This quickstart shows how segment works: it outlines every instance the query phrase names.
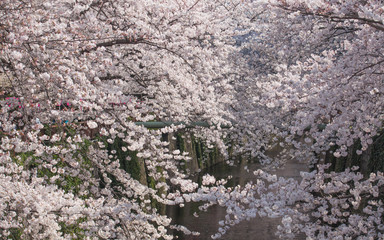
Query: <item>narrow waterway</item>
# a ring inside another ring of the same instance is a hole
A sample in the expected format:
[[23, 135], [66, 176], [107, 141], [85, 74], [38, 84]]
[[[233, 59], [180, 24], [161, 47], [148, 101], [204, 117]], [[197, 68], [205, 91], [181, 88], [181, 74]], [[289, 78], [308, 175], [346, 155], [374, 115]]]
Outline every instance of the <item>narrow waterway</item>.
[[[225, 209], [219, 206], [213, 206], [206, 212], [199, 211], [198, 207], [202, 203], [190, 203], [181, 208], [177, 206], [172, 206], [167, 208], [167, 215], [173, 218], [174, 223], [185, 226], [190, 230], [200, 232], [200, 236], [185, 236], [182, 234], [177, 234], [178, 239], [190, 240], [197, 239], [211, 239], [211, 235], [215, 234], [219, 227], [218, 222], [224, 219], [225, 213]], [[251, 240], [268, 240], [279, 239], [275, 235], [276, 228], [280, 223], [280, 218], [275, 219], [263, 218], [258, 217], [249, 221], [245, 221], [231, 228], [221, 239], [236, 240], [240, 240], [244, 239]], [[247, 182], [256, 179], [252, 172], [260, 168], [259, 164], [253, 163], [247, 164], [249, 172], [244, 169], [244, 165], [239, 164], [239, 165], [231, 167], [223, 163], [210, 168], [200, 175], [201, 177], [204, 173], [208, 173], [219, 179], [232, 175], [233, 177], [228, 184], [233, 186], [238, 185], [243, 185]], [[300, 171], [307, 171], [306, 165], [293, 160], [289, 160], [283, 169], [275, 171], [274, 174], [283, 177], [290, 177], [300, 179]], [[192, 216], [196, 211], [200, 217]], [[305, 238], [299, 237], [296, 239], [303, 239]]]

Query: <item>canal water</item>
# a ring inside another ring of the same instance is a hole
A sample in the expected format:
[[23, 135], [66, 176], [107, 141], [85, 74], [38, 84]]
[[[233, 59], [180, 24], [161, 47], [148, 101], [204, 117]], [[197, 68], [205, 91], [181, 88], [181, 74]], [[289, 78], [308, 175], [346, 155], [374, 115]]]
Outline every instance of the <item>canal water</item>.
[[[197, 208], [203, 203], [188, 203], [182, 208], [175, 206], [171, 206], [167, 208], [167, 215], [173, 219], [173, 223], [187, 227], [190, 230], [200, 232], [199, 236], [184, 235], [179, 233], [175, 233], [178, 239], [191, 240], [202, 240], [211, 239], [211, 235], [215, 234], [219, 227], [218, 222], [224, 219], [226, 212], [225, 208], [218, 206], [210, 207], [207, 212], [202, 212]], [[257, 217], [249, 221], [245, 221], [232, 227], [221, 239], [236, 240], [273, 240], [278, 238], [275, 234], [277, 227], [281, 222], [280, 218], [273, 219]], [[225, 178], [230, 174], [234, 177], [228, 182], [228, 186], [243, 185], [249, 181], [255, 181], [255, 177], [252, 172], [260, 168], [260, 165], [256, 163], [247, 163], [248, 170], [244, 169], [244, 165], [240, 164], [235, 166], [229, 166], [224, 163], [213, 166], [200, 174], [196, 178], [200, 177], [206, 173], [214, 176], [218, 179]], [[288, 160], [285, 167], [274, 172], [277, 176], [293, 178], [300, 180], [300, 171], [307, 171], [306, 164], [300, 163], [293, 160]], [[200, 217], [193, 216], [196, 211]], [[305, 239], [303, 236], [296, 239]]]

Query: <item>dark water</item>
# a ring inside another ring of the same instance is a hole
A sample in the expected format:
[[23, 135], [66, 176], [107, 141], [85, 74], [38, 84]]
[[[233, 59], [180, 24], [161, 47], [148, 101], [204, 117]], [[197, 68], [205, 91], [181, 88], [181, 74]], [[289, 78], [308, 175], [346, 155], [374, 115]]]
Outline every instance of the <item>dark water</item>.
[[[197, 239], [211, 239], [211, 235], [214, 235], [217, 231], [219, 227], [218, 222], [224, 219], [225, 213], [225, 208], [218, 206], [210, 207], [207, 212], [203, 212], [199, 211], [198, 206], [203, 205], [200, 203], [188, 203], [182, 208], [175, 206], [168, 207], [167, 211], [167, 215], [173, 218], [173, 223], [185, 226], [190, 230], [200, 232], [200, 236], [194, 236], [179, 234], [174, 234], [180, 239], [190, 240]], [[232, 227], [221, 239], [237, 240], [241, 240], [245, 239], [250, 240], [268, 240], [279, 239], [275, 234], [277, 227], [280, 223], [280, 218], [273, 219], [257, 217], [248, 221], [244, 221], [239, 224]], [[201, 177], [204, 173], [208, 173], [214, 176], [218, 179], [227, 177], [228, 175], [232, 175], [233, 177], [228, 184], [231, 185], [243, 185], [247, 182], [256, 179], [252, 173], [255, 170], [260, 168], [260, 164], [251, 163], [247, 164], [249, 172], [246, 171], [243, 164], [239, 164], [235, 166], [231, 167], [225, 164], [219, 164], [209, 169], [200, 175]], [[307, 169], [305, 164], [300, 163], [290, 160], [284, 168], [273, 173], [283, 177], [291, 177], [300, 179], [300, 171], [306, 171]], [[194, 212], [198, 213], [199, 217], [193, 216]], [[297, 239], [305, 239], [301, 237]]]

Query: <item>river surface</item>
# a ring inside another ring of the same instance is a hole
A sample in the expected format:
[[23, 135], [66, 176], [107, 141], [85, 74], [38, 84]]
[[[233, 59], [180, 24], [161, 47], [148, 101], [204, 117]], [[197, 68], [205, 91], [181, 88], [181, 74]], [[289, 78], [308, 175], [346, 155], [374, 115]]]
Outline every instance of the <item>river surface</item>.
[[[185, 226], [190, 230], [200, 232], [200, 236], [195, 236], [179, 234], [174, 234], [180, 239], [189, 240], [202, 239], [200, 240], [210, 239], [217, 231], [219, 227], [218, 222], [224, 219], [225, 213], [225, 208], [218, 206], [210, 207], [207, 212], [202, 212], [198, 210], [198, 206], [202, 205], [202, 203], [187, 203], [183, 208], [176, 206], [171, 206], [167, 208], [167, 215], [173, 219], [173, 223]], [[277, 227], [280, 223], [280, 218], [273, 219], [257, 217], [248, 221], [244, 221], [239, 224], [232, 227], [221, 239], [236, 240], [269, 240], [280, 239], [275, 234]], [[244, 169], [244, 165], [240, 164], [232, 167], [224, 163], [213, 166], [195, 177], [197, 178], [206, 173], [214, 176], [218, 179], [225, 178], [230, 174], [234, 177], [228, 182], [228, 186], [244, 185], [247, 181], [256, 181], [252, 171], [259, 169], [261, 165], [254, 163], [247, 163], [249, 172]], [[291, 177], [300, 180], [300, 171], [308, 171], [305, 164], [289, 160], [284, 168], [272, 173], [282, 177]], [[200, 217], [192, 216], [196, 211]], [[303, 236], [296, 239], [305, 239]]]

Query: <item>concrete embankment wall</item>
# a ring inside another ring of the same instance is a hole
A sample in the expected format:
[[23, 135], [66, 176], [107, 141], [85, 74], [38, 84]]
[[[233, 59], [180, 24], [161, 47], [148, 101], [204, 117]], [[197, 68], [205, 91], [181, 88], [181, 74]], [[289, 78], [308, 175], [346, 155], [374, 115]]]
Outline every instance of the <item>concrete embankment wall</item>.
[[[170, 143], [168, 147], [170, 151], [178, 150], [182, 153], [188, 151], [188, 155], [191, 159], [188, 161], [181, 160], [180, 165], [180, 169], [192, 174], [206, 168], [208, 168], [225, 160], [225, 158], [218, 148], [214, 147], [209, 149], [203, 141], [197, 138], [189, 131], [180, 131], [170, 134], [163, 134], [162, 140]], [[120, 139], [116, 138], [114, 143], [109, 145], [109, 150], [116, 150], [121, 167], [129, 173], [130, 173], [133, 178], [150, 187], [154, 184], [153, 180], [149, 178], [146, 172], [144, 161], [144, 159], [137, 157], [137, 152], [129, 151], [124, 152], [120, 149], [126, 144]], [[130, 160], [125, 160], [128, 156]]]
[[[162, 140], [169, 142], [168, 148], [171, 152], [175, 150], [180, 150], [181, 153], [185, 152], [189, 153], [190, 160], [187, 161], [183, 160], [180, 161], [179, 169], [187, 173], [193, 174], [203, 169], [207, 168], [224, 161], [225, 157], [220, 152], [218, 148], [216, 147], [208, 149], [204, 141], [197, 138], [189, 131], [180, 131], [172, 134], [163, 134]], [[110, 151], [115, 150], [120, 163], [120, 167], [130, 174], [134, 179], [138, 180], [141, 184], [146, 185], [151, 188], [154, 188], [157, 182], [153, 178], [149, 176], [145, 164], [144, 159], [137, 157], [137, 152], [127, 150], [126, 152], [122, 151], [122, 147], [127, 145], [121, 139], [117, 138], [112, 144], [107, 144]], [[155, 200], [151, 199], [151, 205], [156, 208], [160, 213], [165, 214], [166, 209], [164, 205], [157, 203]], [[160, 181], [165, 181], [165, 179], [160, 179]]]
[[359, 156], [356, 151], [361, 149], [361, 145], [359, 141], [355, 141], [355, 142], [348, 150], [348, 155], [345, 157], [336, 158], [333, 154], [333, 149], [329, 150], [323, 157], [324, 163], [330, 163], [332, 164], [328, 171], [334, 171], [338, 172], [343, 171], [347, 168], [351, 168], [353, 166], [359, 166], [360, 172], [367, 177], [370, 173], [379, 171], [384, 173], [384, 131], [383, 131], [375, 137], [372, 144]]

